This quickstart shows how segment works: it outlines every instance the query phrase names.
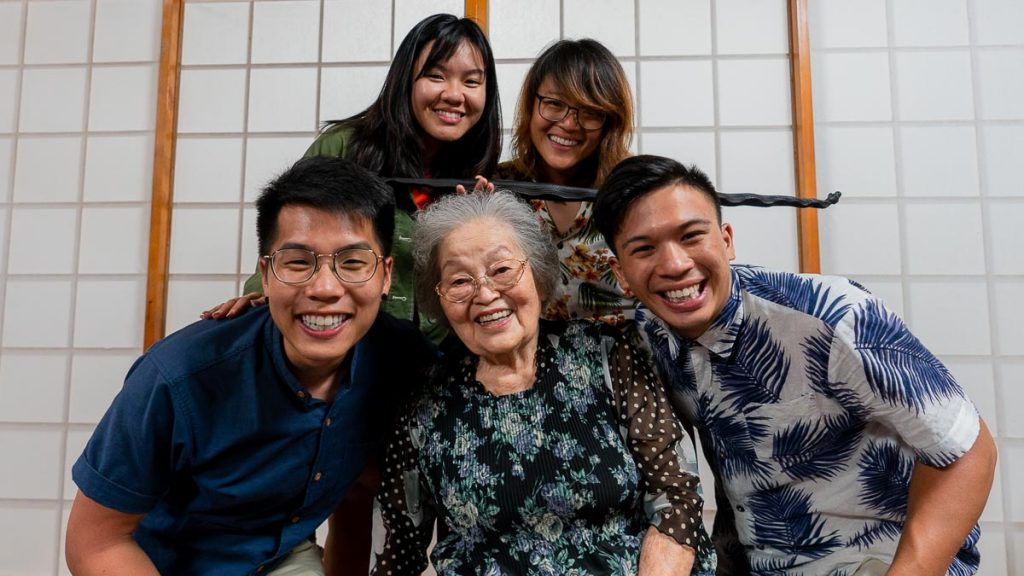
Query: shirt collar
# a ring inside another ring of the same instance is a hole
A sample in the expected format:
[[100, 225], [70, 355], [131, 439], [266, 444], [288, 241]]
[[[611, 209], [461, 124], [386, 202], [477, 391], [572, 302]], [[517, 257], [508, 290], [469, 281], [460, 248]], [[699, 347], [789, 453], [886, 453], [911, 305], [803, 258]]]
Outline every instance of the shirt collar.
[[707, 331], [698, 338], [697, 342], [719, 356], [726, 356], [730, 355], [741, 325], [744, 314], [740, 283], [740, 279], [734, 268], [730, 267], [730, 294], [725, 306]]
[[660, 318], [655, 315], [641, 303], [637, 307], [635, 320], [640, 328], [647, 332], [649, 338], [662, 342], [671, 360], [676, 360], [680, 351], [686, 346], [698, 344], [707, 348], [719, 356], [730, 355], [744, 315], [739, 277], [734, 269], [730, 267], [731, 282], [730, 287], [730, 295], [725, 307], [716, 318], [711, 327], [694, 342], [684, 339], [677, 334]]

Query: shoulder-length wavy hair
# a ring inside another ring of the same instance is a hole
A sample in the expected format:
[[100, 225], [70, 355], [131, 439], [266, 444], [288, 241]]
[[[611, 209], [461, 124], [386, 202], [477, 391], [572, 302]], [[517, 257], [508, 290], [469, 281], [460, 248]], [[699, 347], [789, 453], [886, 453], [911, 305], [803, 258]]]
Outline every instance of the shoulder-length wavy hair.
[[[494, 58], [488, 41], [478, 25], [470, 19], [437, 13], [422, 20], [405, 36], [395, 55], [377, 99], [365, 110], [347, 119], [328, 122], [326, 129], [339, 125], [350, 125], [355, 129], [348, 158], [366, 168], [385, 176], [402, 177], [420, 177], [427, 171], [436, 177], [471, 177], [477, 174], [492, 175], [501, 153], [501, 128], [500, 107]], [[419, 55], [432, 42], [422, 70], [426, 70], [447, 60], [466, 42], [478, 50], [484, 65], [486, 90], [484, 111], [476, 124], [458, 141], [444, 144], [430, 166], [424, 166], [422, 158], [422, 139], [412, 110], [411, 99], [416, 61]]]
[[531, 178], [537, 178], [539, 157], [530, 137], [530, 124], [541, 83], [548, 77], [557, 83], [569, 105], [599, 109], [607, 114], [608, 120], [602, 131], [602, 139], [595, 154], [584, 161], [588, 172], [593, 174], [592, 186], [599, 186], [617, 163], [630, 155], [629, 149], [634, 129], [633, 121], [634, 107], [631, 91], [621, 64], [605, 46], [593, 39], [560, 40], [543, 51], [528, 71], [520, 92], [515, 117], [512, 143], [514, 156], [512, 163], [514, 170]]

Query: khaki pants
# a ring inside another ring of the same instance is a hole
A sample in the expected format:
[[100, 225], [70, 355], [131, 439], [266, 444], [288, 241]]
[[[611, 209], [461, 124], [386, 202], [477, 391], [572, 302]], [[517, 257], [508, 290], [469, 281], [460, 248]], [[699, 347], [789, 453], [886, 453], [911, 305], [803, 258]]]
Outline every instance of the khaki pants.
[[299, 545], [273, 570], [266, 576], [324, 576], [324, 571], [322, 563], [322, 549], [313, 542], [306, 541]]

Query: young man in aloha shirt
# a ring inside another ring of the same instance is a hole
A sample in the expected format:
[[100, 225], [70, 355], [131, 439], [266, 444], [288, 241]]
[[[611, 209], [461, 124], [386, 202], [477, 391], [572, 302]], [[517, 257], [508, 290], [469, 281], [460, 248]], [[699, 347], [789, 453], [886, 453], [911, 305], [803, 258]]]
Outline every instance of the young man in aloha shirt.
[[990, 492], [996, 457], [994, 442], [976, 409], [947, 370], [910, 332], [901, 320], [861, 286], [845, 278], [777, 272], [753, 266], [730, 266], [734, 251], [731, 225], [722, 223], [716, 191], [704, 173], [664, 157], [638, 156], [619, 163], [599, 191], [594, 210], [596, 223], [618, 257], [612, 265], [618, 279], [642, 304], [636, 313], [677, 411], [696, 426], [715, 479], [718, 510], [713, 535], [719, 546], [719, 571], [734, 574], [974, 574], [979, 565], [977, 521]]

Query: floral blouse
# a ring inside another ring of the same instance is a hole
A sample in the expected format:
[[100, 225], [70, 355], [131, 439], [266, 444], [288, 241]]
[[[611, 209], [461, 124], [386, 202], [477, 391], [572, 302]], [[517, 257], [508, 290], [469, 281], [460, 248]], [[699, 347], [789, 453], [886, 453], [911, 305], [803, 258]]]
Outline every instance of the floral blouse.
[[636, 574], [642, 538], [649, 525], [697, 551], [693, 574], [714, 575], [715, 555], [701, 521], [702, 505], [692, 445], [675, 420], [644, 353], [637, 354], [638, 335], [592, 322], [542, 323], [537, 353], [535, 385], [522, 392], [494, 397], [475, 378], [477, 358], [463, 348], [448, 353], [424, 394], [405, 412], [389, 444], [383, 466], [380, 500], [386, 535], [382, 552], [376, 558], [374, 574], [419, 574], [427, 567], [427, 549], [437, 519], [437, 542], [430, 557], [438, 574]]
[[[591, 220], [592, 202], [582, 202], [571, 226], [563, 234], [557, 229], [544, 200], [530, 200], [531, 204], [540, 220], [550, 232], [553, 244], [557, 247], [561, 277], [543, 315], [548, 320], [592, 319], [614, 325], [633, 319], [636, 302], [618, 283], [610, 267], [610, 260], [613, 255], [605, 240]], [[499, 165], [494, 177], [506, 180], [525, 181], [536, 181], [532, 177], [516, 168], [514, 162], [508, 161]], [[507, 186], [511, 191], [515, 192], [515, 186]]]
[[562, 283], [556, 287], [545, 311], [545, 318], [552, 320], [576, 318], [589, 318], [612, 324], [619, 324], [633, 318], [635, 302], [618, 283], [610, 267], [610, 260], [614, 255], [592, 221], [592, 202], [582, 202], [572, 225], [564, 234], [559, 232], [543, 200], [532, 200], [531, 204], [539, 217], [549, 230], [558, 252]]

